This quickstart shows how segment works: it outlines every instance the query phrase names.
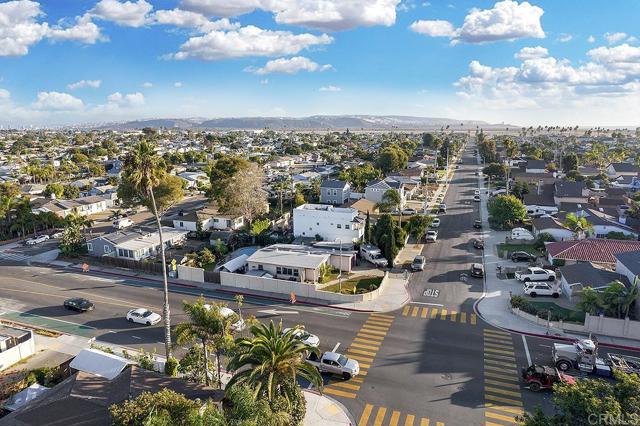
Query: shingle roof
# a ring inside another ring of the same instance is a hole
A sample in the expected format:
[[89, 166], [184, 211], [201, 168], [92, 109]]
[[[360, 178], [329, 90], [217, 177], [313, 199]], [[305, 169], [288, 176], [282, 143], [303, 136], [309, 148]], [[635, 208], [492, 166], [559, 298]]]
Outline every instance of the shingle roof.
[[560, 181], [555, 182], [555, 196], [560, 197], [581, 197], [583, 196], [582, 192], [585, 187], [584, 182]]
[[585, 239], [583, 240], [577, 240], [547, 243], [546, 249], [550, 256], [557, 259], [580, 261], [588, 261], [596, 263], [605, 263], [616, 264], [615, 254], [636, 251], [640, 250], [640, 241], [620, 240], [594, 239]]
[[632, 172], [630, 173], [636, 172], [634, 173], [640, 172], [640, 168], [639, 168], [633, 164], [629, 163], [622, 162], [618, 163], [612, 163], [610, 164], [614, 169], [617, 172]]
[[636, 251], [629, 251], [629, 252], [614, 254], [615, 258], [628, 268], [632, 273], [636, 275], [640, 275], [640, 250]]
[[606, 286], [614, 280], [619, 280], [628, 286], [628, 280], [623, 276], [614, 272], [596, 268], [590, 263], [578, 263], [565, 266], [559, 268], [564, 279], [570, 284], [580, 283], [585, 287], [589, 286], [594, 288]]
[[347, 186], [347, 182], [339, 180], [335, 180], [329, 179], [331, 180], [326, 180], [322, 182], [320, 187], [322, 188], [343, 189]]
[[544, 169], [546, 168], [546, 164], [544, 160], [527, 160], [526, 168], [529, 169]]

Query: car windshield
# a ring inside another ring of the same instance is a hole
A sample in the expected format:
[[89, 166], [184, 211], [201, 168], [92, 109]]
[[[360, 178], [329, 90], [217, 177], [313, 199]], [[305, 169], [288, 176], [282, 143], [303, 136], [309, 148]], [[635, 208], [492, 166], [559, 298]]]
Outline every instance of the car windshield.
[[345, 366], [347, 364], [348, 360], [345, 356], [341, 355], [340, 355], [337, 361], [341, 366]]
[[145, 311], [142, 315], [143, 317], [147, 317], [153, 314], [151, 313], [153, 312], [146, 310], [148, 311]]

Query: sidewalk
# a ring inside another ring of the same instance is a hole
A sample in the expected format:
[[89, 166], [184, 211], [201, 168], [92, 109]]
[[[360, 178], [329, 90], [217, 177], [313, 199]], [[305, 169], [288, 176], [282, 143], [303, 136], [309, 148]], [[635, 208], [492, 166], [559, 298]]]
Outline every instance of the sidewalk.
[[[485, 321], [493, 326], [521, 333], [542, 336], [551, 336], [562, 339], [573, 340], [586, 337], [582, 335], [567, 333], [557, 328], [555, 322], [550, 322], [548, 327], [538, 325], [512, 313], [510, 305], [510, 292], [515, 295], [522, 293], [522, 287], [520, 283], [513, 279], [502, 280], [497, 277], [496, 266], [505, 265], [513, 266], [512, 261], [498, 258], [497, 245], [505, 241], [508, 231], [490, 231], [488, 220], [487, 195], [482, 190], [480, 215], [483, 222], [484, 258], [485, 277], [484, 282], [484, 295], [475, 305], [478, 315]], [[628, 339], [597, 335], [598, 343], [606, 345], [615, 345], [640, 349], [640, 342]], [[480, 178], [480, 188], [484, 189], [482, 178]]]
[[303, 389], [303, 393], [305, 397], [307, 404], [306, 414], [303, 423], [306, 426], [355, 426], [356, 424], [348, 410], [340, 403], [332, 398], [316, 393], [316, 392]]

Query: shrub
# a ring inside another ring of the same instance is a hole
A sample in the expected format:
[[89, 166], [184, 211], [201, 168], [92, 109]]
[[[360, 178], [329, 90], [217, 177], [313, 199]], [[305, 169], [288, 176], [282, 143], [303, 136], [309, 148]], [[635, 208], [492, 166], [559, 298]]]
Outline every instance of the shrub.
[[553, 242], [556, 240], [555, 239], [551, 234], [547, 233], [540, 233], [536, 239], [536, 240], [533, 247], [540, 251], [544, 250], [545, 246], [545, 242]]
[[63, 369], [59, 367], [42, 367], [30, 371], [26, 377], [25, 382], [27, 383], [27, 387], [35, 383], [48, 387], [52, 387], [63, 381], [65, 378], [65, 373]]
[[164, 370], [165, 374], [170, 375], [168, 376], [174, 377], [177, 375], [179, 363], [177, 359], [173, 357], [171, 357], [166, 360], [164, 367]]

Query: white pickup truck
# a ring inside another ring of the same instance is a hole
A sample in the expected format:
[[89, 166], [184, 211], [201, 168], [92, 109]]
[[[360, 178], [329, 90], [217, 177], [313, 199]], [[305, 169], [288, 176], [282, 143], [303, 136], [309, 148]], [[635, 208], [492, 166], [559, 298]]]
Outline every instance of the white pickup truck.
[[359, 364], [356, 360], [350, 359], [341, 354], [333, 352], [324, 352], [318, 357], [313, 351], [307, 360], [307, 361], [318, 369], [322, 373], [328, 373], [342, 376], [346, 381], [359, 374]]
[[515, 274], [516, 279], [523, 282], [538, 281], [548, 281], [552, 282], [556, 280], [556, 275], [554, 271], [548, 270], [538, 267], [530, 267], [523, 271], [516, 271]]
[[383, 256], [380, 249], [372, 245], [365, 244], [360, 247], [360, 253], [363, 258], [373, 264], [377, 267], [387, 267], [388, 263], [387, 259]]

